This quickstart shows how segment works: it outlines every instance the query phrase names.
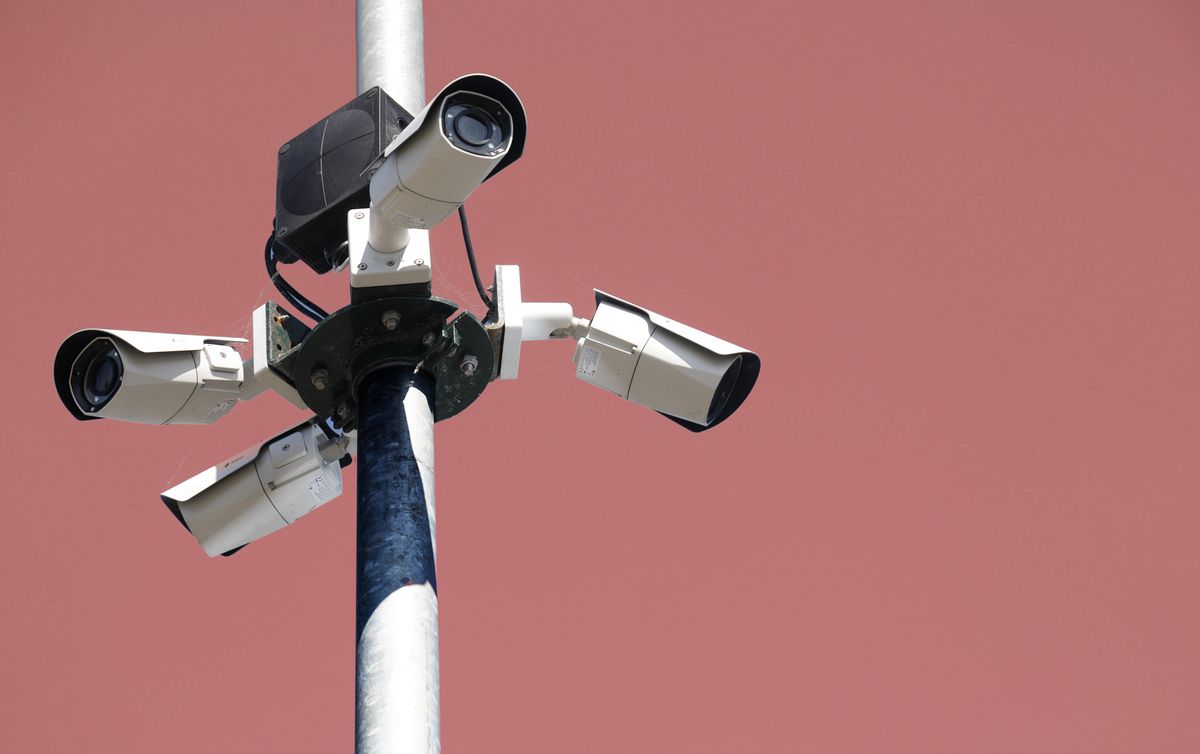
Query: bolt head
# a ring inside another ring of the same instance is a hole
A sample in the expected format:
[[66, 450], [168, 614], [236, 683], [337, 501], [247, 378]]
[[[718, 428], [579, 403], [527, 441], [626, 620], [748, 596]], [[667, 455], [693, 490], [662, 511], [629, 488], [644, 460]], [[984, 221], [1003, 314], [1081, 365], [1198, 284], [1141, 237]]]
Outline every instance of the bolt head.
[[470, 377], [474, 375], [478, 368], [478, 359], [473, 355], [466, 355], [460, 364], [460, 369], [465, 376]]
[[318, 390], [325, 390], [328, 385], [329, 375], [328, 371], [324, 369], [317, 369], [312, 372], [310, 376], [310, 381], [314, 388]]
[[354, 216], [356, 220], [357, 219], [363, 219], [365, 213], [361, 212], [355, 212]]
[[401, 320], [401, 316], [396, 310], [387, 310], [382, 316], [381, 321], [385, 328], [390, 331], [394, 331], [398, 326]]
[[363, 270], [367, 269], [368, 264], [364, 262], [359, 264], [358, 267], [359, 270]]

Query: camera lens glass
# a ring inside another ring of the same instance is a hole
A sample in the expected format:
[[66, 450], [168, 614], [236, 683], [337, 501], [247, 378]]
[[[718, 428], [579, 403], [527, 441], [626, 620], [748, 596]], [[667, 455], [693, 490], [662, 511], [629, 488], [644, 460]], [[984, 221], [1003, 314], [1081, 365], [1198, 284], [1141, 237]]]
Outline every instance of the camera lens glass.
[[120, 387], [123, 373], [123, 364], [118, 350], [112, 340], [101, 338], [94, 341], [81, 352], [75, 363], [70, 380], [72, 392], [78, 406], [83, 410], [91, 413], [100, 410], [111, 400]]
[[505, 108], [490, 98], [468, 92], [459, 92], [447, 98], [442, 110], [443, 133], [454, 146], [464, 151], [483, 156], [494, 156], [503, 151], [510, 139], [512, 131], [511, 117]]
[[477, 146], [485, 145], [491, 136], [492, 129], [495, 124], [487, 114], [481, 111], [465, 109], [455, 116], [453, 123], [454, 129], [459, 138], [468, 143]]
[[115, 353], [107, 353], [93, 361], [89, 368], [85, 379], [88, 392], [100, 398], [111, 395], [117, 383], [119, 372], [118, 358]]

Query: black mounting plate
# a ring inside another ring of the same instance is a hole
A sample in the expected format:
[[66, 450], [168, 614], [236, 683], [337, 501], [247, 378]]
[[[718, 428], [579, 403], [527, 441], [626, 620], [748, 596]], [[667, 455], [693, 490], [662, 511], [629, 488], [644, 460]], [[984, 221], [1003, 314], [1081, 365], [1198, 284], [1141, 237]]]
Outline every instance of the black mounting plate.
[[[492, 376], [495, 358], [492, 342], [478, 318], [465, 311], [447, 321], [458, 309], [456, 304], [439, 298], [399, 296], [373, 299], [351, 304], [330, 315], [306, 335], [291, 363], [291, 378], [300, 396], [317, 415], [331, 419], [336, 426], [346, 431], [356, 428], [358, 388], [364, 376], [377, 367], [389, 365], [408, 365], [433, 375], [436, 386], [434, 421], [441, 421], [462, 411], [481, 394]], [[463, 366], [474, 356], [475, 368]], [[385, 322], [396, 325], [390, 331]]]

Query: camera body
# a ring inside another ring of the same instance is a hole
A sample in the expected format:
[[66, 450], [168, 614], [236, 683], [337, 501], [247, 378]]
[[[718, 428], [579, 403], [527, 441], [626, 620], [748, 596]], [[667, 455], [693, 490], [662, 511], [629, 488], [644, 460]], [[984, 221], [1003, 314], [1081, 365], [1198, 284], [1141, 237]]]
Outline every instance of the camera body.
[[711, 429], [732, 414], [746, 398], [756, 382], [761, 364], [759, 357], [752, 352], [608, 294], [596, 290], [597, 309], [582, 337], [578, 338], [573, 358], [578, 378], [615, 394], [622, 398], [655, 410], [694, 432]]
[[349, 439], [329, 438], [315, 420], [310, 420], [204, 471], [162, 493], [163, 502], [210, 556], [229, 554], [248, 543], [293, 523], [300, 517], [340, 495], [342, 491], [341, 465], [350, 461], [347, 451]]
[[245, 371], [241, 356], [231, 345], [245, 339], [133, 331], [90, 329], [77, 332], [66, 339], [56, 354], [54, 370], [57, 391], [67, 410], [79, 420], [106, 418], [147, 424], [210, 424], [226, 414], [240, 398], [254, 391], [253, 377]]
[[374, 250], [387, 253], [405, 248], [409, 229], [428, 230], [456, 211], [471, 194], [483, 182], [517, 159], [523, 151], [526, 128], [524, 109], [515, 92], [501, 80], [481, 73], [458, 78], [441, 90], [384, 151], [384, 161], [370, 181], [371, 219], [369, 242]]

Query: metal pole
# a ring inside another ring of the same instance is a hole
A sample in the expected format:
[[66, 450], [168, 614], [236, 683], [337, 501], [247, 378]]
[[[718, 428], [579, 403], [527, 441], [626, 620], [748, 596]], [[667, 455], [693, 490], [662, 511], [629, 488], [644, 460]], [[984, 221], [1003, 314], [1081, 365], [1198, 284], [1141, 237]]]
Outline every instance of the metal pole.
[[[431, 379], [400, 367], [386, 367], [366, 375], [359, 391], [358, 456], [356, 754], [427, 754], [440, 751], [440, 689], [435, 558], [436, 525], [433, 482], [434, 474], [432, 401], [435, 387]], [[421, 0], [356, 0], [357, 88], [359, 93], [378, 85], [413, 115], [424, 106], [423, 20]]]
[[423, 32], [422, 0], [356, 0], [357, 89], [359, 94], [374, 86], [380, 86], [404, 108], [414, 115], [421, 110], [425, 102], [424, 89]]
[[382, 367], [366, 376], [360, 389], [357, 471], [358, 485], [357, 572], [357, 667], [356, 752], [360, 754], [440, 752], [438, 633], [434, 541], [436, 529], [433, 488], [433, 380], [406, 367]]

